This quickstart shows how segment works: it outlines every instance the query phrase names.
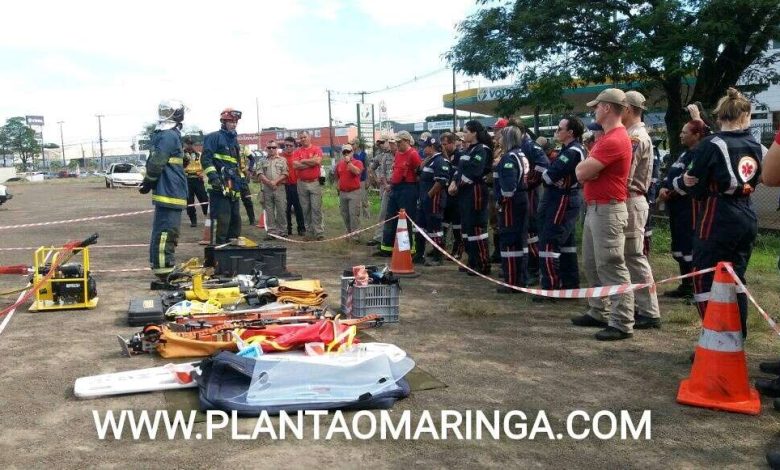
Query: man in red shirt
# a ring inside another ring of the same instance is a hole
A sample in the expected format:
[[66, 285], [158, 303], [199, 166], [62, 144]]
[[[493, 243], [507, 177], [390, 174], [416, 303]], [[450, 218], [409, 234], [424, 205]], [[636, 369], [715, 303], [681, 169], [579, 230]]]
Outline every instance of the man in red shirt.
[[320, 148], [311, 144], [311, 138], [308, 132], [304, 131], [298, 135], [302, 146], [294, 152], [292, 159], [297, 178], [297, 189], [304, 218], [306, 233], [305, 240], [324, 240], [324, 227], [322, 215], [322, 188], [319, 182], [321, 165], [323, 154]]
[[[423, 161], [414, 147], [415, 140], [408, 131], [400, 131], [396, 136], [398, 150], [395, 154], [393, 169], [390, 181], [390, 189], [387, 210], [387, 217], [396, 216], [400, 209], [405, 209], [406, 213], [412, 220], [416, 220], [418, 195], [417, 171]], [[392, 253], [397, 225], [397, 218], [384, 224], [383, 237], [378, 256], [390, 257]], [[412, 237], [412, 252], [414, 255], [415, 249]]]
[[293, 210], [295, 215], [297, 228], [297, 234], [301, 236], [305, 235], [305, 227], [303, 213], [298, 195], [297, 184], [297, 175], [295, 171], [293, 159], [295, 148], [295, 139], [292, 137], [288, 137], [283, 141], [282, 154], [287, 161], [288, 171], [288, 177], [285, 183], [287, 200], [286, 207], [287, 235], [292, 235], [292, 216]]
[[[626, 201], [628, 196], [627, 183], [632, 157], [632, 145], [626, 129], [621, 122], [621, 116], [626, 105], [625, 92], [615, 88], [602, 91], [595, 100], [586, 104], [594, 108], [595, 119], [604, 129], [605, 135], [595, 144], [588, 157], [578, 164], [575, 171], [578, 181], [584, 185], [584, 197], [587, 207], [583, 237], [583, 252], [585, 273], [591, 287], [627, 284], [631, 282], [624, 255], [625, 238], [624, 231], [628, 223]], [[586, 327], [605, 327], [595, 335], [597, 340], [608, 341], [625, 339], [633, 336], [634, 314], [634, 292], [627, 293], [609, 296], [609, 301], [605, 298], [588, 298], [589, 309], [586, 313], [572, 319], [574, 325]]]
[[[353, 147], [348, 144], [342, 145], [342, 157], [335, 168], [335, 176], [339, 193], [340, 209], [347, 233], [352, 233], [360, 228], [359, 220], [362, 203], [362, 188], [360, 178], [364, 167], [361, 161], [353, 157]], [[358, 235], [354, 235], [351, 240], [359, 241]]]

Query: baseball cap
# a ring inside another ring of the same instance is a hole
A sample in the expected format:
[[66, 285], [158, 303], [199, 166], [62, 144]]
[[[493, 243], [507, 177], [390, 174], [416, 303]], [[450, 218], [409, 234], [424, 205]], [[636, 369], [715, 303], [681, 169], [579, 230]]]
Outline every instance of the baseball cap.
[[626, 94], [622, 90], [615, 88], [611, 88], [603, 90], [599, 93], [596, 99], [586, 103], [586, 107], [592, 107], [596, 106], [600, 102], [604, 102], [616, 104], [623, 106], [627, 106], [626, 98]]
[[593, 131], [604, 131], [603, 127], [601, 125], [595, 121], [593, 121], [586, 126], [588, 130]]
[[423, 143], [424, 146], [438, 146], [440, 142], [434, 137], [431, 136], [424, 140]]
[[643, 110], [646, 110], [645, 104], [646, 98], [641, 93], [637, 91], [632, 90], [625, 93], [625, 99], [627, 104], [632, 106], [637, 107]]
[[344, 150], [352, 151], [353, 149], [353, 147], [349, 144], [345, 144], [341, 146], [341, 151], [346, 151]]
[[505, 118], [499, 118], [494, 124], [491, 128], [493, 130], [500, 130], [508, 126], [509, 122], [509, 120]]
[[415, 141], [411, 134], [407, 131], [401, 131], [396, 134], [395, 139], [396, 142], [401, 142], [399, 141], [404, 140], [406, 141], [410, 144], [414, 144]]

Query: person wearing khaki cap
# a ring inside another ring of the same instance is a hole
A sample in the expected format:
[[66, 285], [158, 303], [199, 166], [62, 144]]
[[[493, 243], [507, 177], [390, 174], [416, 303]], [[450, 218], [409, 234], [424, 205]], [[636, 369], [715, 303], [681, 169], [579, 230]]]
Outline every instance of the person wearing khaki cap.
[[[653, 283], [652, 269], [644, 252], [644, 235], [649, 216], [649, 205], [646, 197], [652, 183], [653, 161], [653, 150], [652, 141], [642, 120], [642, 113], [647, 109], [645, 105], [646, 99], [641, 93], [634, 90], [626, 92], [626, 104], [622, 116], [622, 123], [626, 128], [632, 144], [632, 157], [628, 180], [628, 198], [627, 202], [628, 218], [628, 225], [625, 231], [625, 261], [630, 274], [632, 283]], [[659, 306], [655, 288], [645, 288], [634, 292], [635, 300], [635, 329], [660, 328], [661, 323]]]
[[[340, 210], [347, 234], [351, 234], [360, 228], [360, 220], [362, 192], [360, 177], [364, 168], [362, 161], [355, 157], [352, 145], [348, 144], [344, 144], [341, 148], [342, 157], [336, 166], [334, 171], [337, 182], [337, 187], [339, 195]], [[351, 237], [353, 241], [359, 241], [359, 237], [353, 234]]]
[[[594, 108], [595, 121], [603, 127], [605, 134], [595, 144], [588, 157], [579, 163], [575, 170], [578, 181], [584, 185], [584, 197], [587, 208], [585, 219], [582, 246], [584, 259], [583, 264], [588, 282], [591, 287], [627, 284], [631, 282], [624, 255], [625, 239], [624, 231], [628, 224], [628, 213], [626, 205], [628, 194], [626, 183], [631, 165], [632, 149], [631, 141], [621, 119], [626, 103], [625, 92], [615, 88], [602, 91], [588, 106]], [[584, 327], [605, 327], [595, 335], [597, 340], [606, 341], [627, 339], [633, 335], [634, 315], [634, 295], [631, 291], [611, 296], [607, 299], [588, 298], [588, 311], [572, 320], [573, 325]]]

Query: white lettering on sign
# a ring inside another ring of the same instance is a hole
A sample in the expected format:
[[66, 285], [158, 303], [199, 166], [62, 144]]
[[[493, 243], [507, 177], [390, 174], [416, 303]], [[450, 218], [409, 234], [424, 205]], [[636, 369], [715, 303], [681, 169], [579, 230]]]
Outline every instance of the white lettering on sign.
[[479, 88], [477, 98], [477, 102], [499, 100], [507, 97], [515, 90], [510, 87], [487, 87], [485, 88]]

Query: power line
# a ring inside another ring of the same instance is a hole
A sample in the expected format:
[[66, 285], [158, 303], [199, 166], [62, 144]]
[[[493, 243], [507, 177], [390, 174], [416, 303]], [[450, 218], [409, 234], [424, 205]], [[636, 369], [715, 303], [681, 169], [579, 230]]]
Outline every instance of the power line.
[[418, 81], [429, 77], [437, 74], [449, 68], [443, 67], [436, 70], [417, 76], [412, 77], [412, 78], [398, 84], [375, 90], [371, 91], [351, 92], [345, 92], [331, 91], [334, 93], [345, 95], [359, 95], [363, 96], [369, 94], [373, 94], [381, 92], [395, 89]]

